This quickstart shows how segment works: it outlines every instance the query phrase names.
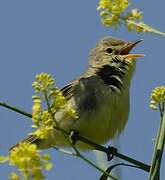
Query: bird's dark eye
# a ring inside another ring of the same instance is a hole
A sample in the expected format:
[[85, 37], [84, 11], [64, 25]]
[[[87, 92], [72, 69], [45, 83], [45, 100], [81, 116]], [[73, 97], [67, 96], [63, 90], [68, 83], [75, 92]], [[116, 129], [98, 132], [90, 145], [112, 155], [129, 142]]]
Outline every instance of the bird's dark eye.
[[113, 50], [112, 48], [107, 48], [106, 51], [107, 53], [111, 54]]

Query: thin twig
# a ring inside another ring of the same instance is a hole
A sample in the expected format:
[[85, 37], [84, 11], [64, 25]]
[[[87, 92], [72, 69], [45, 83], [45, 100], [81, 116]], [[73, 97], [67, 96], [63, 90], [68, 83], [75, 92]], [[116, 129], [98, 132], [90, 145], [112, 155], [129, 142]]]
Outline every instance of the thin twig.
[[75, 151], [77, 155], [77, 157], [78, 157], [83, 160], [89, 164], [93, 167], [97, 169], [99, 171], [105, 174], [107, 175], [105, 176], [107, 176], [114, 180], [117, 180], [117, 178], [116, 178], [110, 174], [99, 167], [97, 166], [91, 161], [85, 157], [79, 152], [77, 148], [73, 147], [73, 148]]
[[22, 110], [14, 106], [8, 104], [4, 102], [0, 102], [0, 106], [2, 106], [6, 108], [16, 112], [23, 115], [28, 117], [31, 118], [32, 118], [32, 114]]
[[68, 151], [64, 149], [56, 147], [53, 146], [52, 148], [64, 154], [72, 156], [75, 156], [82, 159], [95, 168], [103, 173], [108, 177], [108, 175], [111, 179], [118, 180], [116, 178], [112, 176], [107, 172], [107, 173], [103, 170], [97, 166], [92, 162], [88, 159], [83, 156], [77, 149], [78, 148], [74, 148], [75, 152], [76, 153], [69, 151]]
[[[134, 159], [127, 156], [119, 153], [117, 151], [117, 153], [113, 155], [119, 158], [129, 162], [138, 166], [143, 170], [149, 172], [150, 168], [150, 166]], [[97, 150], [107, 153], [107, 148], [98, 144], [95, 143], [87, 139], [86, 138], [79, 135], [78, 136], [78, 140], [83, 142], [93, 147]], [[0, 102], [0, 105], [6, 108], [16, 112], [30, 118], [32, 118], [32, 114], [29, 113], [25, 111], [19, 109], [15, 107], [2, 102]], [[58, 127], [53, 127], [56, 129], [60, 131], [65, 133], [65, 134], [69, 136], [70, 134], [71, 133], [63, 129]]]
[[[149, 172], [150, 168], [150, 166], [143, 163], [127, 156], [119, 153], [117, 152], [113, 155], [119, 158], [127, 161], [131, 163], [136, 165], [145, 171]], [[77, 138], [79, 138], [77, 139], [95, 148], [95, 150], [98, 150], [103, 152], [107, 154], [108, 150], [109, 149], [105, 147], [93, 142], [93, 141], [88, 140], [88, 139], [83, 137], [79, 135], [78, 136]]]

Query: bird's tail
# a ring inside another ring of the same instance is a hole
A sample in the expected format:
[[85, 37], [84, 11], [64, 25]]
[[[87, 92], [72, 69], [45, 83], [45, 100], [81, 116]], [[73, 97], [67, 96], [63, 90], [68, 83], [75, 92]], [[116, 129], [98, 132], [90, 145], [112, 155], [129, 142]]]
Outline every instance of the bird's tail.
[[9, 151], [13, 150], [16, 146], [17, 148], [19, 144], [25, 142], [30, 144], [34, 144], [38, 145], [41, 140], [41, 138], [40, 140], [37, 136], [33, 135], [29, 135], [28, 137], [22, 140], [18, 143], [14, 145], [11, 147], [10, 147]]

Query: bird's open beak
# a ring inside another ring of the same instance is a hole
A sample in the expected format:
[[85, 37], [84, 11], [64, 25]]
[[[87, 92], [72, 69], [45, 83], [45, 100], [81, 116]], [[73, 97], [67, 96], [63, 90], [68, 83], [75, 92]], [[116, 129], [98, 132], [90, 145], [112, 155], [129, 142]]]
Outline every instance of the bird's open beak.
[[146, 55], [142, 54], [129, 54], [129, 53], [136, 45], [142, 41], [144, 40], [142, 39], [137, 40], [132, 42], [127, 43], [119, 52], [119, 55], [123, 55], [121, 56], [124, 57], [131, 59], [135, 59], [140, 57], [144, 57]]

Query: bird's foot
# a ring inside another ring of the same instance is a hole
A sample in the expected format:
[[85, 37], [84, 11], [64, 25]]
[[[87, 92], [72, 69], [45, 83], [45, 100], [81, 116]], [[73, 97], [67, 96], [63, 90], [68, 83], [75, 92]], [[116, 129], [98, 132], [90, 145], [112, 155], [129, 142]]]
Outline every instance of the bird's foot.
[[71, 142], [74, 146], [79, 138], [79, 133], [77, 131], [73, 130], [72, 130], [69, 137], [70, 137]]
[[116, 155], [117, 151], [117, 149], [111, 146], [108, 146], [106, 154], [107, 154], [107, 159], [108, 161], [112, 160], [115, 155]]

